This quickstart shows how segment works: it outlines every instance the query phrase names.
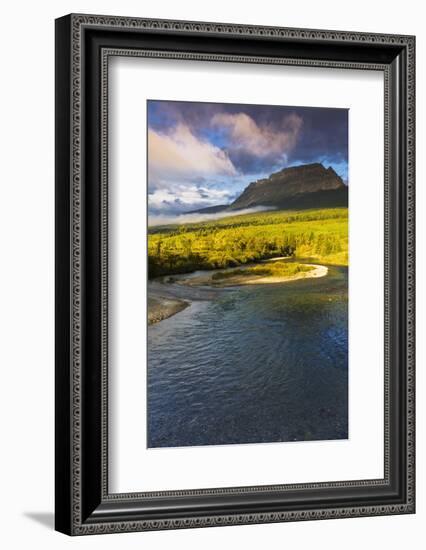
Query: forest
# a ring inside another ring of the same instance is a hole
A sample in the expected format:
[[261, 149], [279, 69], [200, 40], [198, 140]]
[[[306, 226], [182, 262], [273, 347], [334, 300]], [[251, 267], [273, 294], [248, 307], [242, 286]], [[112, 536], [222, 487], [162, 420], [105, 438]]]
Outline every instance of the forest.
[[292, 211], [270, 211], [251, 214], [229, 216], [218, 220], [187, 224], [148, 227], [148, 275], [150, 279], [160, 276], [203, 270], [219, 269], [242, 266], [262, 260], [283, 256], [315, 261], [333, 265], [348, 266], [348, 208], [334, 208]]

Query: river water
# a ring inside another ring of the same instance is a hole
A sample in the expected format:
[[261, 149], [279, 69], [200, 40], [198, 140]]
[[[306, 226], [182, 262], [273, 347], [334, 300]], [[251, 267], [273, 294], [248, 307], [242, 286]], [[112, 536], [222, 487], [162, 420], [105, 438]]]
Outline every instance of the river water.
[[148, 447], [165, 447], [315, 440], [346, 439], [348, 435], [348, 268], [329, 267], [328, 275], [322, 278], [301, 280], [278, 284], [251, 285], [223, 289], [209, 293], [209, 300], [194, 300], [189, 308], [148, 328]]

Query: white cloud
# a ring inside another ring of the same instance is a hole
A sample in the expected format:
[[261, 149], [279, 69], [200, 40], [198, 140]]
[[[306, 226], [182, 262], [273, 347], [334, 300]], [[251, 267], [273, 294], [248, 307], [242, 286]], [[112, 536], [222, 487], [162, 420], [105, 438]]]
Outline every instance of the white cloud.
[[208, 142], [197, 138], [185, 124], [179, 124], [166, 134], [158, 132], [150, 128], [148, 132], [148, 167], [150, 180], [159, 180], [171, 177], [188, 177], [193, 178], [199, 176], [236, 175], [236, 170], [227, 154], [219, 148]]
[[[179, 124], [166, 133], [161, 133], [150, 128], [148, 132], [148, 149], [149, 207], [151, 211], [159, 212], [164, 211], [184, 211], [229, 201], [230, 192], [213, 187], [218, 178], [235, 176], [237, 172], [227, 154], [219, 148], [208, 142], [197, 138], [185, 124]], [[199, 185], [205, 179], [208, 185]]]
[[278, 155], [283, 156], [295, 147], [303, 122], [301, 117], [295, 114], [290, 114], [283, 119], [280, 130], [275, 129], [269, 124], [261, 126], [256, 123], [250, 116], [245, 113], [238, 113], [234, 114], [226, 113], [217, 113], [212, 119], [212, 124], [218, 126], [228, 128], [232, 139], [232, 148], [242, 150], [257, 157], [267, 157], [273, 155]]
[[230, 198], [230, 194], [227, 190], [197, 186], [192, 184], [178, 183], [177, 182], [164, 182], [148, 195], [148, 202], [150, 210], [157, 212], [175, 210], [187, 211], [191, 209], [201, 208], [222, 203], [228, 203]]

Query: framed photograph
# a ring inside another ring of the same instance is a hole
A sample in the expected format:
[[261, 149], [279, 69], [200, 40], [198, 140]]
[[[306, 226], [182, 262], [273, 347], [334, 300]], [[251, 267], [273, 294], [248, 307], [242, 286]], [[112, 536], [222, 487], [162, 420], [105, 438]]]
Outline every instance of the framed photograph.
[[414, 318], [415, 38], [407, 36], [71, 14], [56, 21], [56, 530], [73, 535], [414, 513]]

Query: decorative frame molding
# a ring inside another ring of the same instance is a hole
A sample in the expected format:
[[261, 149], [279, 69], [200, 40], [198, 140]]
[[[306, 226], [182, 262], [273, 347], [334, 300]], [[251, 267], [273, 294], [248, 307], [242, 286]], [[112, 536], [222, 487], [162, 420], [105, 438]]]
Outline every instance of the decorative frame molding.
[[[56, 529], [74, 535], [224, 525], [414, 513], [414, 258], [415, 80], [414, 37], [329, 31], [84, 15], [70, 15], [56, 21], [56, 224], [57, 243], [56, 278], [56, 343]], [[220, 489], [120, 494], [108, 494], [108, 410], [108, 241], [108, 149], [107, 144], [108, 104], [108, 58], [116, 55], [247, 63], [264, 63], [383, 71], [385, 79], [385, 406], [385, 474], [383, 479]], [[194, 51], [205, 37], [214, 38], [213, 48], [229, 51]], [[186, 512], [172, 508], [175, 498], [190, 500]], [[352, 506], [340, 504], [340, 497], [355, 494]], [[217, 513], [203, 512], [203, 506], [207, 503], [217, 508]], [[326, 496], [335, 495], [328, 505], [317, 497], [322, 493]], [[158, 36], [168, 43], [158, 49]], [[248, 51], [236, 54], [231, 48]], [[233, 45], [227, 46], [225, 38], [230, 39]], [[182, 41], [179, 49], [171, 45]]]

